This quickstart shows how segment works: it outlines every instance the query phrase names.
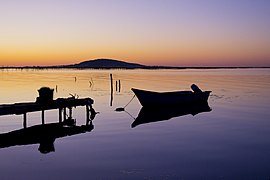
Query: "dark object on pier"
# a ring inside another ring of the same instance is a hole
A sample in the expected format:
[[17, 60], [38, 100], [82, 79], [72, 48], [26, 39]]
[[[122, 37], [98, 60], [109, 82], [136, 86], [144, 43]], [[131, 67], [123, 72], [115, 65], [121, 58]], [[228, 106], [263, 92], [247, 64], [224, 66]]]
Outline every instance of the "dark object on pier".
[[39, 94], [39, 97], [37, 97], [36, 102], [41, 103], [45, 103], [43, 104], [49, 103], [53, 101], [53, 97], [54, 89], [52, 89], [48, 87], [43, 87], [38, 90]]
[[198, 103], [207, 102], [209, 96], [211, 92], [212, 91], [206, 91], [202, 92], [196, 85], [192, 85], [192, 86], [195, 90], [195, 92], [189, 91], [184, 91], [164, 92], [158, 92], [143, 90], [132, 88], [133, 93], [134, 92], [142, 106], [147, 107], [154, 107], [161, 106], [159, 107], [170, 106], [181, 105], [190, 104], [194, 104]]
[[133, 128], [141, 124], [143, 124], [155, 122], [168, 120], [172, 118], [186, 115], [190, 114], [194, 116], [200, 113], [205, 112], [209, 112], [212, 110], [211, 109], [206, 101], [202, 103], [185, 105], [181, 106], [177, 105], [177, 106], [164, 107], [152, 108], [146, 107], [142, 107], [140, 111], [138, 116], [132, 124], [131, 127]]
[[191, 85], [191, 89], [192, 89], [194, 93], [201, 93], [202, 91], [197, 85], [193, 84]]

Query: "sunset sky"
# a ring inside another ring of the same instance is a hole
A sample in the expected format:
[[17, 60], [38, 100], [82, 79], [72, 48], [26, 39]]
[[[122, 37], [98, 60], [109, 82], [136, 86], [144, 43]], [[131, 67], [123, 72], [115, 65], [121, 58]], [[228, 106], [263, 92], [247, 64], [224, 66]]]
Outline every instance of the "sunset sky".
[[0, 66], [50, 65], [71, 64], [91, 59], [102, 58], [109, 58], [150, 65], [191, 66], [270, 66], [270, 0], [147, 0], [0, 0]]

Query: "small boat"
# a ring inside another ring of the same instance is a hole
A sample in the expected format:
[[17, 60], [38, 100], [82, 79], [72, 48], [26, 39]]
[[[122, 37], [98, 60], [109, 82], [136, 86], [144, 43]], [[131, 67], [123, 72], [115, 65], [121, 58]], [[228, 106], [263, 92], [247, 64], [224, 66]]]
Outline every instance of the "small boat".
[[156, 109], [146, 107], [142, 107], [138, 115], [138, 116], [132, 124], [131, 127], [133, 128], [141, 124], [145, 124], [154, 122], [158, 122], [168, 120], [173, 118], [191, 114], [192, 115], [194, 116], [200, 113], [206, 112], [210, 112], [212, 110], [209, 106], [207, 102], [202, 102], [204, 103], [190, 104], [181, 106], [181, 105], [166, 107], [160, 107], [154, 108]]
[[143, 107], [147, 107], [166, 106], [170, 106], [181, 105], [199, 103], [203, 102], [207, 102], [209, 96], [211, 92], [212, 91], [201, 91], [194, 83], [191, 87], [193, 91], [184, 91], [164, 92], [157, 92], [144, 90], [138, 89], [133, 88], [131, 89], [137, 97], [139, 101]]

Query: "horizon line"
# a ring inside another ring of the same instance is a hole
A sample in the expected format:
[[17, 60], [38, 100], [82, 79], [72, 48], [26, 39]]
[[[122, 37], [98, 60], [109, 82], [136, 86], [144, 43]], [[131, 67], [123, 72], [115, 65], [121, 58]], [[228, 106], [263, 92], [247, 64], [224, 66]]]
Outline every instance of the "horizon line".
[[32, 65], [34, 66], [0, 66], [0, 69], [239, 69], [258, 68], [270, 68], [270, 66], [149, 66], [145, 65], [145, 67], [69, 67], [66, 65], [48, 66], [38, 66]]

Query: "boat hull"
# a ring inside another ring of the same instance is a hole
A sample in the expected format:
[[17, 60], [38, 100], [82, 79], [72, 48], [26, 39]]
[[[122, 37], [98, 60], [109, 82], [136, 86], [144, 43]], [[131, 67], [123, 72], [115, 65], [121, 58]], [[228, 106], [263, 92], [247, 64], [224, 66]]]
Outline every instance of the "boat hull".
[[193, 93], [195, 92], [189, 91], [185, 91], [165, 92], [156, 92], [143, 90], [132, 88], [132, 90], [136, 96], [143, 107], [147, 107], [166, 106], [185, 105], [185, 104], [200, 103], [207, 102], [208, 99], [211, 92], [212, 91], [208, 91]]

